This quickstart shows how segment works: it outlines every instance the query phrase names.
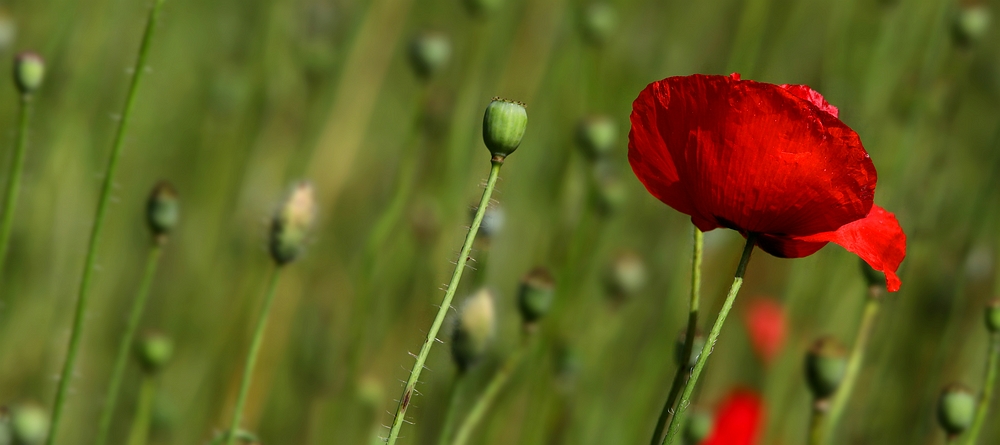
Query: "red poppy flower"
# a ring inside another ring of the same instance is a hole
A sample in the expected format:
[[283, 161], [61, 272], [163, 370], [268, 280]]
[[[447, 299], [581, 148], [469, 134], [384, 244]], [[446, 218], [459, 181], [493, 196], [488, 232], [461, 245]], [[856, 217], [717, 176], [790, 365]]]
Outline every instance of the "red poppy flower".
[[729, 396], [717, 412], [712, 430], [708, 438], [700, 445], [755, 445], [758, 441], [759, 433], [764, 424], [765, 410], [762, 402], [759, 396], [750, 390], [736, 390]]
[[722, 227], [758, 235], [757, 246], [776, 257], [793, 258], [808, 256], [830, 242], [837, 243], [886, 274], [888, 291], [897, 291], [900, 284], [896, 272], [905, 255], [905, 236], [894, 215], [873, 204], [877, 173], [857, 134], [838, 119], [838, 110], [806, 85], [778, 85], [740, 80], [738, 73], [730, 76], [697, 75], [668, 78], [648, 85], [633, 103], [628, 159], [635, 174], [653, 196], [688, 216], [702, 232]]
[[750, 303], [746, 315], [746, 320], [751, 346], [764, 363], [768, 364], [776, 358], [782, 347], [786, 334], [785, 312], [783, 306], [778, 302], [769, 298], [755, 298]]

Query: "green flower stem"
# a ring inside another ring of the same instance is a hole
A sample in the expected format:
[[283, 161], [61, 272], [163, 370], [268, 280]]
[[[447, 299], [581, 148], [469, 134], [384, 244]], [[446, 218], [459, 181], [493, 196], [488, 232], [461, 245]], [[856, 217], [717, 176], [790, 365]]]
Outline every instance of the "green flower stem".
[[461, 392], [465, 378], [465, 372], [459, 371], [453, 383], [444, 421], [439, 434], [438, 445], [446, 445], [449, 443], [450, 433], [453, 428], [457, 411], [457, 407], [461, 398]]
[[[681, 357], [686, 358], [690, 357], [693, 350], [694, 342], [697, 330], [697, 324], [700, 299], [701, 268], [703, 249], [703, 233], [695, 226], [694, 229], [690, 302], [688, 322], [685, 337], [685, 341]], [[680, 363], [677, 370], [667, 399], [660, 414], [650, 445], [662, 444], [664, 431], [668, 420], [674, 408], [676, 400], [685, 381], [691, 370], [686, 363]]]
[[57, 434], [82, 337], [82, 332], [89, 296], [90, 283], [96, 260], [99, 241], [115, 181], [115, 175], [124, 141], [125, 133], [135, 102], [139, 86], [143, 77], [155, 28], [164, 0], [156, 0], [150, 11], [124, 106], [109, 157], [97, 206], [94, 223], [91, 232], [79, 290], [69, 344], [53, 406], [53, 411], [46, 444], [51, 445], [55, 443]]
[[882, 287], [870, 286], [868, 290], [868, 298], [863, 313], [856, 340], [850, 355], [844, 377], [840, 386], [834, 395], [823, 431], [824, 443], [829, 443], [837, 424], [845, 409], [863, 364], [865, 352], [867, 348], [881, 304]]
[[10, 236], [13, 223], [13, 218], [19, 191], [24, 164], [27, 141], [28, 125], [32, 95], [23, 93], [20, 97], [20, 106], [17, 142], [7, 185], [2, 218], [0, 222], [0, 275], [3, 272], [8, 249]]
[[998, 372], [998, 368], [1000, 368], [1000, 334], [991, 333], [989, 356], [981, 398], [977, 409], [975, 418], [967, 439], [966, 445], [976, 445], [978, 438], [986, 420], [995, 389]]
[[142, 379], [136, 413], [132, 423], [128, 441], [128, 445], [144, 445], [147, 443], [153, 403], [155, 398], [155, 382], [153, 376], [144, 372]]
[[136, 330], [142, 317], [153, 278], [158, 265], [162, 250], [162, 246], [157, 242], [150, 248], [147, 258], [146, 264], [141, 283], [125, 328], [125, 332], [121, 338], [111, 377], [111, 381], [106, 394], [105, 401], [99, 424], [99, 428], [96, 445], [106, 445], [119, 392]]
[[829, 406], [828, 400], [814, 400], [813, 405], [808, 436], [808, 445], [818, 445], [821, 443], [823, 432], [823, 426]]
[[671, 418], [663, 444], [670, 444], [682, 427], [685, 412], [691, 401], [697, 382], [711, 352], [721, 332], [722, 327], [734, 303], [742, 284], [745, 271], [755, 245], [757, 234], [748, 232], [742, 255], [735, 273], [733, 282], [726, 299], [712, 328], [687, 382], [673, 417]]
[[262, 309], [261, 309], [253, 335], [249, 351], [244, 366], [240, 387], [229, 430], [226, 436], [226, 444], [231, 445], [235, 443], [238, 435], [240, 421], [242, 420], [242, 414], [250, 388], [254, 366], [262, 343], [269, 313], [274, 300], [282, 266], [276, 265], [269, 280]]
[[502, 159], [494, 158], [486, 186], [469, 230], [466, 237], [446, 292], [417, 357], [399, 400], [386, 444], [392, 445], [396, 442], [419, 377], [432, 346], [437, 340], [437, 334], [451, 306], [452, 300], [457, 290], [473, 244], [486, 211], [503, 163]]
[[494, 401], [519, 365], [524, 355], [528, 343], [526, 342], [509, 355], [503, 364], [496, 372], [470, 410], [457, 431], [452, 445], [464, 445], [469, 442], [470, 437], [483, 418]]

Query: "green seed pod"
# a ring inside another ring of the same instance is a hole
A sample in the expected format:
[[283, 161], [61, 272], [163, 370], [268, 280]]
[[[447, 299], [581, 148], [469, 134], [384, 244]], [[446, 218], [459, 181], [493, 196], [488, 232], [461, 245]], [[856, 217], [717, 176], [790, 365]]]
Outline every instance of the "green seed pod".
[[495, 12], [501, 6], [502, 0], [464, 0], [465, 6], [470, 15], [477, 17], [484, 17]]
[[527, 324], [533, 323], [545, 316], [551, 308], [555, 292], [555, 282], [549, 270], [543, 267], [536, 267], [522, 278], [518, 294], [518, 304], [523, 321]]
[[14, 41], [17, 33], [17, 26], [14, 20], [6, 9], [0, 9], [0, 52], [5, 52], [10, 48]]
[[159, 240], [164, 239], [175, 227], [179, 219], [180, 213], [178, 196], [175, 190], [169, 182], [165, 181], [160, 181], [154, 187], [151, 192], [147, 201], [146, 212], [147, 222], [155, 238]]
[[270, 235], [270, 251], [273, 259], [279, 265], [284, 265], [298, 258], [304, 249], [309, 234], [316, 217], [316, 206], [312, 184], [305, 182], [301, 182], [295, 186], [289, 197], [285, 200], [272, 220]]
[[985, 320], [987, 328], [991, 333], [1000, 332], [1000, 299], [994, 299], [987, 307], [985, 313]]
[[824, 400], [830, 397], [838, 388], [846, 373], [847, 363], [847, 355], [843, 346], [834, 337], [823, 337], [816, 341], [807, 353], [805, 361], [805, 370], [807, 383], [815, 400]]
[[139, 340], [136, 346], [136, 355], [144, 371], [150, 374], [156, 374], [164, 368], [173, 356], [174, 346], [173, 341], [168, 337], [159, 333], [149, 333]]
[[372, 376], [364, 376], [358, 381], [356, 389], [356, 394], [359, 401], [365, 406], [376, 409], [384, 403], [385, 399], [385, 392], [382, 384], [379, 380]]
[[410, 61], [414, 70], [418, 77], [425, 81], [431, 78], [436, 74], [447, 64], [450, 59], [452, 51], [452, 47], [450, 39], [444, 34], [437, 32], [424, 32], [414, 37], [411, 42], [409, 50]]
[[488, 106], [485, 113], [483, 123], [483, 138], [494, 159], [501, 161], [516, 150], [520, 144], [526, 129], [527, 117], [525, 105], [521, 103], [498, 98], [494, 98]]
[[957, 436], [966, 430], [971, 424], [973, 420], [976, 408], [976, 400], [971, 391], [961, 385], [953, 384], [943, 390], [939, 400], [938, 409], [938, 419], [941, 426], [949, 436]]
[[627, 190], [626, 185], [619, 174], [613, 169], [609, 162], [605, 161], [601, 161], [595, 167], [593, 172], [592, 195], [596, 211], [603, 216], [608, 217], [614, 214], [624, 205], [627, 198]]
[[984, 5], [979, 4], [969, 6], [961, 7], [954, 19], [952, 30], [953, 36], [957, 44], [965, 46], [974, 44], [981, 40], [988, 32], [991, 22], [991, 15], [989, 9]]
[[694, 409], [688, 416], [686, 420], [683, 432], [683, 443], [686, 445], [697, 445], [703, 442], [707, 437], [711, 431], [714, 421], [710, 413], [704, 411], [699, 409]]
[[38, 405], [32, 403], [28, 403], [12, 407], [10, 414], [10, 427], [13, 438], [14, 445], [30, 445], [41, 444], [47, 436], [49, 427], [49, 421], [48, 412]]
[[686, 330], [681, 330], [677, 338], [675, 345], [675, 360], [678, 366], [685, 366], [688, 368], [693, 368], [699, 358], [706, 341], [704, 336], [700, 332], [696, 332], [691, 353], [687, 360], [684, 360], [684, 348], [686, 340]]
[[610, 297], [615, 300], [624, 300], [638, 292], [646, 284], [647, 278], [647, 274], [644, 262], [635, 252], [624, 252], [615, 257], [610, 264], [605, 275], [605, 285]]
[[608, 155], [613, 149], [618, 137], [618, 125], [612, 117], [605, 115], [594, 115], [582, 119], [578, 126], [577, 133], [577, 141], [585, 154], [591, 158], [598, 158]]
[[14, 80], [20, 92], [25, 95], [34, 93], [41, 85], [44, 79], [45, 69], [45, 63], [43, 58], [35, 52], [22, 52], [16, 56], [14, 64]]
[[594, 45], [603, 45], [617, 28], [618, 20], [617, 14], [615, 10], [610, 4], [603, 2], [590, 3], [583, 11], [582, 22], [583, 34], [588, 42]]
[[884, 288], [886, 285], [885, 274], [876, 270], [863, 260], [860, 260], [859, 264], [864, 278], [867, 285], [871, 287], [879, 287]]
[[493, 293], [489, 290], [483, 287], [465, 300], [459, 310], [455, 325], [452, 349], [453, 357], [460, 372], [464, 372], [478, 361], [486, 352], [494, 336], [496, 323]]

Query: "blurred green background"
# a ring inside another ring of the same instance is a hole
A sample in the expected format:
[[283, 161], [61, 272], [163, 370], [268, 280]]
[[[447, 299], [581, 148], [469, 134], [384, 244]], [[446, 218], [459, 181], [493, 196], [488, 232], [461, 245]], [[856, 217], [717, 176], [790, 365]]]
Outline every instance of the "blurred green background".
[[[614, 25], [603, 40], [582, 33], [591, 3], [577, 0], [509, 0], [487, 16], [471, 17], [461, 0], [167, 0], [127, 138], [77, 368], [60, 437], [61, 444], [91, 444], [117, 344], [150, 240], [142, 217], [146, 194], [159, 178], [173, 181], [182, 199], [182, 221], [164, 254], [141, 329], [163, 331], [176, 339], [176, 358], [159, 378], [151, 444], [204, 444], [228, 423], [267, 271], [266, 221], [295, 179], [315, 183], [322, 214], [306, 257], [290, 266], [281, 283], [243, 423], [266, 444], [368, 443], [392, 417], [396, 399], [440, 299], [489, 163], [479, 130], [482, 112], [492, 95], [519, 100], [528, 105], [529, 126], [521, 147], [505, 164], [495, 199], [504, 216], [503, 228], [476, 249], [482, 267], [468, 274], [456, 302], [471, 292], [473, 278], [497, 289], [500, 330], [489, 358], [472, 370], [472, 388], [479, 388], [520, 340], [515, 294], [519, 278], [536, 264], [551, 268], [559, 282], [557, 301], [527, 359], [475, 434], [475, 444], [613, 444], [647, 442], [674, 373], [674, 341], [686, 322], [692, 228], [687, 218], [650, 197], [631, 173], [625, 157], [630, 103], [646, 84], [674, 74], [740, 72], [745, 79], [811, 85], [841, 110], [841, 118], [859, 133], [880, 174], [876, 203], [896, 213], [909, 241], [900, 292], [887, 297], [859, 385], [837, 434], [837, 443], [944, 443], [933, 416], [940, 387], [955, 381], [980, 389], [988, 339], [981, 310], [997, 290], [1000, 240], [1000, 37], [994, 24], [975, 39], [954, 31], [962, 10], [978, 5], [994, 18], [1000, 3], [947, 0], [803, 0], [609, 1]], [[14, 28], [1, 53], [0, 72], [9, 72], [14, 53], [31, 48], [47, 58], [48, 77], [35, 102], [25, 177], [9, 258], [0, 283], [0, 403], [36, 402], [50, 409], [61, 367], [100, 180], [150, 2], [117, 0], [9, 0], [0, 2], [2, 26]], [[749, 268], [746, 284], [701, 382], [697, 404], [711, 409], [734, 387], [750, 387], [765, 395], [768, 425], [762, 444], [804, 443], [811, 401], [802, 376], [803, 353], [818, 336], [829, 333], [851, 344], [866, 294], [856, 257], [833, 245], [806, 259], [780, 260], [758, 252]], [[446, 344], [433, 349], [400, 443], [435, 443], [455, 373]], [[788, 336], [779, 357], [767, 367], [752, 354], [742, 314], [754, 296], [776, 297], [787, 308]], [[706, 233], [702, 319], [705, 326], [715, 317], [738, 259], [742, 239], [732, 231]], [[575, 138], [581, 117], [606, 113], [620, 126], [614, 150], [597, 181]], [[426, 83], [415, 77], [408, 58], [409, 39], [427, 29], [442, 32], [452, 40], [452, 58], [443, 70]], [[625, 299], [607, 298], [607, 265], [625, 251], [642, 257], [648, 281]], [[0, 86], [4, 176], [16, 129], [17, 93], [11, 81]], [[116, 416], [112, 441], [123, 442], [135, 407], [140, 370], [131, 365]], [[1000, 441], [998, 422], [988, 422], [981, 443]]]

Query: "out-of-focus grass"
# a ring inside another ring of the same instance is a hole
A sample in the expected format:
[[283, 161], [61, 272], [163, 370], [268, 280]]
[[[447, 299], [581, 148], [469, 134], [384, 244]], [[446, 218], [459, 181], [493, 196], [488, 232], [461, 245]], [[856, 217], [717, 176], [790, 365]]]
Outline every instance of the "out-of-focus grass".
[[[685, 320], [690, 228], [686, 219], [649, 196], [628, 170], [624, 149], [631, 100], [645, 84], [673, 74], [742, 72], [746, 79], [811, 85], [841, 109], [841, 118], [859, 132], [880, 173], [877, 202], [896, 213], [910, 239], [901, 292], [887, 299], [859, 385], [837, 437], [839, 443], [940, 443], [932, 412], [939, 388], [955, 380], [978, 389], [987, 348], [980, 310], [996, 291], [1000, 217], [1000, 40], [995, 29], [971, 47], [954, 45], [950, 26], [959, 3], [946, 0], [846, 0], [835, 2], [777, 0], [678, 2], [615, 0], [620, 26], [603, 48], [585, 45], [578, 31], [583, 2], [510, 0], [487, 22], [468, 18], [458, 0], [291, 0], [283, 2], [169, 0], [128, 137], [84, 337], [84, 345], [63, 425], [65, 439], [82, 444], [93, 438], [114, 351], [139, 275], [148, 235], [141, 219], [145, 193], [161, 177], [175, 182], [183, 200], [183, 220], [165, 252], [143, 327], [167, 332], [177, 340], [176, 359], [162, 375], [153, 426], [153, 443], [202, 444], [227, 423], [267, 266], [263, 222], [291, 180], [305, 173], [317, 184], [324, 210], [314, 245], [281, 283], [244, 420], [267, 444], [362, 443], [377, 424], [389, 422], [394, 398], [430, 318], [486, 169], [487, 152], [479, 140], [479, 117], [490, 96], [501, 95], [527, 102], [530, 122], [526, 139], [504, 168], [496, 197], [506, 214], [506, 227], [493, 241], [485, 281], [499, 291], [500, 340], [492, 357], [470, 373], [469, 388], [481, 386], [518, 340], [514, 294], [519, 276], [537, 264], [554, 269], [562, 291], [541, 340], [479, 430], [480, 443], [643, 443], [647, 441], [673, 374], [673, 343]], [[144, 2], [54, 0], [47, 2], [12, 1], [4, 5], [18, 28], [15, 46], [4, 49], [0, 71], [7, 70], [15, 49], [38, 49], [48, 60], [49, 76], [35, 103], [25, 180], [0, 296], [0, 402], [51, 401], [67, 338], [74, 296], [102, 167], [148, 5]], [[801, 369], [804, 351], [817, 336], [830, 333], [850, 343], [864, 297], [856, 257], [829, 246], [810, 258], [788, 261], [757, 254], [748, 271], [744, 295], [767, 294], [784, 301], [789, 313], [789, 339], [780, 357], [766, 369], [751, 355], [741, 322], [725, 327], [699, 391], [699, 404], [710, 407], [734, 386], [748, 386], [764, 393], [768, 411], [767, 444], [802, 443], [810, 407]], [[406, 38], [427, 27], [447, 32], [454, 40], [454, 61], [428, 88], [429, 128], [419, 149], [426, 154], [406, 217], [378, 254], [369, 284], [360, 261], [369, 230], [391, 198], [406, 141], [420, 89], [406, 62]], [[588, 166], [573, 144], [576, 122], [587, 113], [609, 113], [623, 128], [612, 160], [627, 187], [627, 203], [607, 218], [587, 208]], [[429, 443], [436, 439], [454, 372], [445, 348], [434, 349], [402, 443]], [[738, 234], [717, 231], [706, 234], [702, 320], [714, 316], [739, 254]], [[622, 305], [608, 304], [601, 283], [605, 263], [622, 250], [637, 251], [647, 262], [649, 285]], [[112, 437], [124, 440], [139, 385], [134, 367], [126, 381]], [[18, 102], [10, 82], [0, 86], [0, 122], [12, 148]], [[566, 344], [575, 353], [573, 385], [558, 379], [553, 371]], [[996, 441], [1000, 430], [988, 423], [981, 441]], [[474, 67], [476, 32], [485, 63]], [[348, 375], [348, 359], [357, 353], [357, 373]], [[574, 242], [587, 257], [567, 255]], [[446, 158], [451, 143], [461, 157]]]

